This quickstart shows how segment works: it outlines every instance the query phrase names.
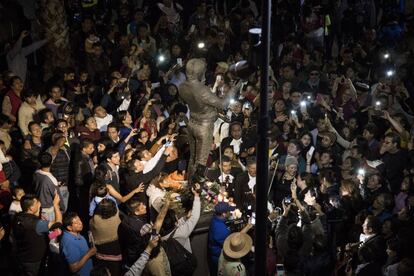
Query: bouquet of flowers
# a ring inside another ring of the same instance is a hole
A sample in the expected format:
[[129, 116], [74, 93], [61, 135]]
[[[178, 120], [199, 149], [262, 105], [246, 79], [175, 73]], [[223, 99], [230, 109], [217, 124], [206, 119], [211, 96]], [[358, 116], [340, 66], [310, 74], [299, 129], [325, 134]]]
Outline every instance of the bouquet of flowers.
[[202, 212], [204, 213], [208, 213], [214, 211], [214, 209], [215, 205], [219, 202], [226, 202], [230, 204], [230, 205], [234, 205], [235, 204], [231, 201], [233, 200], [228, 197], [228, 194], [225, 188], [225, 186], [221, 186], [220, 184], [216, 182], [206, 181], [201, 187], [202, 191], [200, 196], [202, 204]]
[[[214, 182], [206, 180], [204, 181], [200, 181], [201, 193], [200, 192], [201, 208], [201, 214], [213, 212], [216, 204], [220, 202], [226, 202], [231, 205], [235, 205], [229, 197], [227, 192], [225, 186], [221, 186], [218, 182]], [[176, 211], [178, 217], [184, 213], [184, 209], [181, 200], [191, 197], [191, 192], [188, 186], [187, 188], [176, 191], [169, 189], [167, 190], [166, 197], [169, 197], [172, 201], [170, 207]], [[234, 210], [230, 216], [234, 219], [239, 219], [242, 215], [239, 209]]]

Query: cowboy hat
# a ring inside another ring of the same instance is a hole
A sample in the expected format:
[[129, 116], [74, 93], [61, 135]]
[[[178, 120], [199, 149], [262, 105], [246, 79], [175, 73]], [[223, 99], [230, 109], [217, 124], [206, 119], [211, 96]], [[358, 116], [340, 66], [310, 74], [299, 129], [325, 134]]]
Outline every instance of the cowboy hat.
[[223, 248], [225, 255], [229, 257], [234, 259], [238, 259], [244, 256], [250, 251], [252, 247], [252, 242], [253, 244], [251, 237], [247, 234], [239, 232], [235, 232], [228, 236], [224, 242]]

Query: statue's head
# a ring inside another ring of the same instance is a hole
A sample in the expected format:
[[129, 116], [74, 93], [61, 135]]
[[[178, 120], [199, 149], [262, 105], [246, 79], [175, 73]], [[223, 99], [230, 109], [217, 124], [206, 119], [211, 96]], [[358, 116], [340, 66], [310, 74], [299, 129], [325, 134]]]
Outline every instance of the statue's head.
[[190, 80], [194, 80], [203, 81], [205, 78], [206, 66], [206, 62], [202, 59], [195, 58], [189, 60], [186, 65], [186, 69], [187, 79]]

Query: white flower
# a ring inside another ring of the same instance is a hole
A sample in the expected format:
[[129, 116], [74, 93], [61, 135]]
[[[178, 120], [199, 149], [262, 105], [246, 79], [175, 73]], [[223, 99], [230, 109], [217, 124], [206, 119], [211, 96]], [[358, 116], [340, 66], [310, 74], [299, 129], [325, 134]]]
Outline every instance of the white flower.
[[233, 212], [233, 215], [235, 219], [237, 219], [241, 218], [242, 214], [240, 210], [239, 209], [235, 209]]

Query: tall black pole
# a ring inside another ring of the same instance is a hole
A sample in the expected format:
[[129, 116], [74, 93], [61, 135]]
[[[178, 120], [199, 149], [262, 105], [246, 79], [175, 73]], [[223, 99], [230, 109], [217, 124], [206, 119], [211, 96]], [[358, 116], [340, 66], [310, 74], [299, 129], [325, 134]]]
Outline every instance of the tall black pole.
[[262, 55], [261, 66], [261, 78], [260, 103], [258, 129], [257, 165], [256, 203], [256, 215], [255, 238], [255, 275], [262, 276], [266, 276], [266, 268], [267, 236], [267, 213], [268, 191], [268, 158], [268, 140], [267, 138], [269, 125], [268, 110], [268, 95], [270, 44], [271, 0], [262, 0], [262, 20], [261, 51]]

